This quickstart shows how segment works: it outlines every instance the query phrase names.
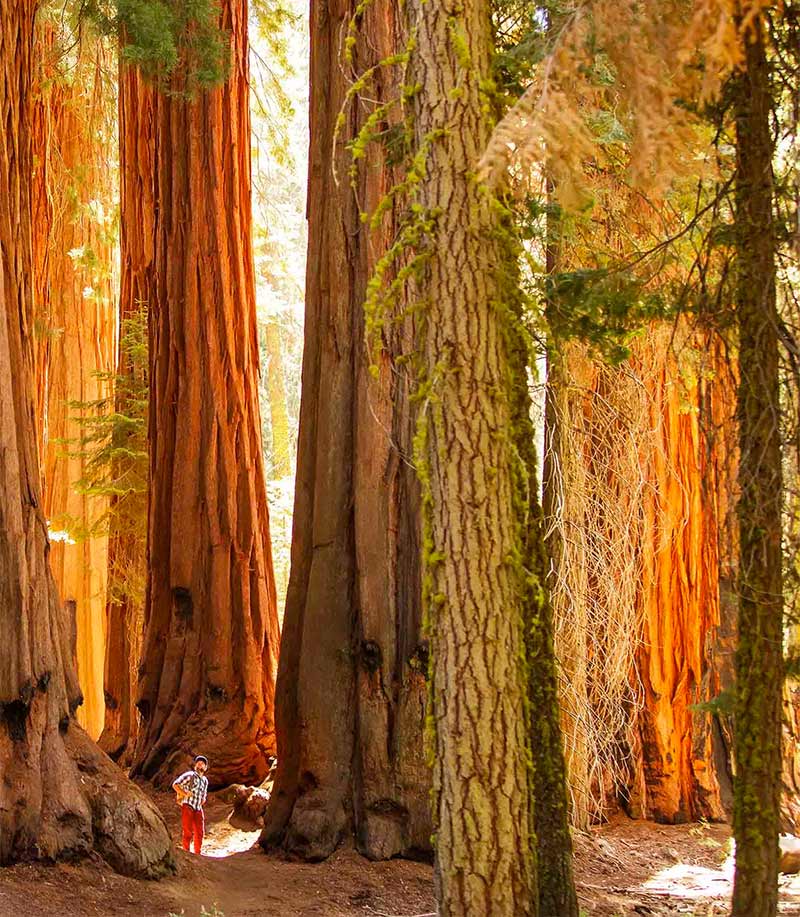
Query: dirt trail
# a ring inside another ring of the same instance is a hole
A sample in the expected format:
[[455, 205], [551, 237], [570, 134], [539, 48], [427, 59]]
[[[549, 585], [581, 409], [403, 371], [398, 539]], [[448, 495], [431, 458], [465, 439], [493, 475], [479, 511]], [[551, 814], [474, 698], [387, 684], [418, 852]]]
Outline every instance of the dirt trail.
[[[208, 836], [203, 858], [176, 849], [178, 874], [157, 884], [118, 877], [99, 861], [77, 866], [21, 866], [0, 870], [0, 917], [168, 917], [172, 914], [188, 917], [261, 917], [417, 917], [434, 912], [432, 868], [427, 864], [398, 861], [371, 863], [350, 850], [342, 850], [324, 863], [312, 865], [292, 862], [251, 849], [259, 834], [256, 828], [230, 822], [230, 806], [218, 798], [211, 798], [207, 813]], [[680, 915], [715, 917], [728, 913], [732, 874], [728, 827], [720, 825], [662, 826], [622, 819], [600, 830], [576, 838], [576, 869], [582, 912], [589, 917], [630, 917]], [[800, 877], [781, 879], [781, 914], [800, 917]], [[179, 845], [179, 811], [168, 794], [155, 796]]]

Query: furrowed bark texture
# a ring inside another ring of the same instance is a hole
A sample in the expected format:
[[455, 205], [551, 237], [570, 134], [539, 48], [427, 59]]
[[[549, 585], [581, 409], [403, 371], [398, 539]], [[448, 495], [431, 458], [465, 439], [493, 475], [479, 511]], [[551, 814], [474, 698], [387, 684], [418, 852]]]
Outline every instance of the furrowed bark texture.
[[[138, 733], [138, 713], [136, 709], [137, 675], [141, 657], [144, 628], [144, 583], [146, 579], [146, 528], [141, 528], [142, 507], [146, 516], [146, 494], [130, 492], [112, 498], [108, 551], [108, 571], [107, 632], [104, 675], [105, 720], [100, 745], [113, 758], [126, 765], [130, 765]], [[154, 91], [145, 84], [138, 70], [120, 63], [119, 77], [120, 201], [121, 218], [119, 328], [149, 310], [153, 280], [155, 202], [154, 197]], [[134, 391], [137, 382], [146, 383], [147, 368], [136, 365], [126, 349], [120, 345], [117, 361], [117, 378], [129, 380]], [[127, 415], [131, 410], [125, 386], [118, 384], [115, 394], [115, 411]], [[126, 467], [127, 458], [119, 458], [114, 471], [115, 479], [125, 481], [127, 475], [137, 473], [136, 467]]]
[[[714, 335], [677, 342], [671, 329], [664, 329], [636, 352], [643, 367], [658, 365], [659, 369], [648, 382], [651, 427], [656, 437], [648, 465], [648, 482], [643, 505], [642, 574], [643, 637], [637, 658], [643, 693], [639, 725], [644, 787], [643, 815], [656, 821], [674, 823], [701, 819], [722, 821], [730, 809], [730, 748], [717, 715], [691, 707], [709, 701], [730, 685], [730, 647], [725, 644], [721, 584], [725, 530], [729, 525], [726, 486], [734, 469], [728, 468], [736, 433], [733, 406], [734, 383]], [[694, 371], [688, 360], [707, 359], [701, 355], [709, 354], [708, 366]]]
[[[110, 374], [115, 364], [116, 323], [112, 281], [114, 188], [109, 164], [112, 159], [112, 132], [106, 110], [111, 101], [103, 71], [110, 56], [101, 41], [82, 34], [69, 70], [61, 63], [41, 66], [49, 80], [41, 84], [50, 136], [35, 151], [38, 160], [46, 160], [47, 188], [52, 203], [47, 231], [47, 283], [48, 303], [44, 378], [37, 379], [37, 388], [46, 387], [46, 423], [43, 456], [43, 509], [53, 536], [50, 563], [60, 596], [75, 617], [78, 676], [84, 699], [76, 718], [95, 740], [103, 729], [103, 664], [105, 648], [105, 603], [108, 537], [103, 533], [88, 534], [108, 509], [108, 497], [80, 492], [78, 482], [89, 476], [89, 458], [80, 441], [86, 432], [79, 418], [90, 418], [96, 409], [88, 405], [111, 396]], [[59, 52], [59, 47], [46, 39], [39, 45], [45, 55]]]
[[264, 477], [258, 399], [258, 351], [251, 235], [247, 12], [245, 0], [227, 0], [221, 4], [221, 25], [231, 36], [230, 76], [222, 87], [188, 96], [178, 81], [155, 99], [154, 283], [150, 306], [151, 357], [149, 569], [145, 639], [139, 680], [141, 724], [132, 772], [167, 785], [190, 755], [203, 752], [210, 760], [211, 785], [261, 781], [268, 771], [268, 757], [274, 750], [274, 683], [279, 635]]
[[33, 32], [36, 4], [30, 0], [21, 0], [5, 9], [0, 25], [0, 117], [5, 128], [0, 135], [0, 633], [0, 767], [4, 776], [0, 789], [0, 864], [27, 858], [75, 857], [96, 850], [121, 872], [155, 876], [172, 863], [171, 842], [161, 816], [137, 788], [129, 784], [71, 717], [81, 695], [72, 661], [70, 627], [60, 603], [49, 566], [46, 522], [41, 509], [35, 434], [32, 337], [33, 303], [30, 190], [32, 169], [31, 98]]
[[499, 240], [500, 220], [490, 199], [470, 176], [484, 148], [490, 127], [479, 85], [489, 76], [492, 47], [489, 5], [479, 1], [431, 3], [414, 0], [407, 5], [416, 39], [411, 66], [416, 150], [430, 146], [417, 200], [436, 223], [418, 293], [424, 312], [422, 385], [430, 391], [423, 405], [425, 444], [420, 458], [430, 542], [424, 545], [433, 659], [434, 811], [438, 908], [443, 917], [468, 914], [523, 915], [536, 913], [525, 706], [524, 647], [521, 584], [514, 560], [519, 548], [514, 506], [514, 478], [507, 379], [509, 357], [503, 335], [503, 251]]
[[[421, 638], [418, 487], [410, 461], [413, 418], [405, 377], [392, 369], [391, 360], [410, 348], [408, 327], [400, 325], [385, 331], [379, 350], [377, 379], [370, 375], [363, 310], [367, 285], [376, 261], [393, 241], [397, 221], [392, 210], [372, 234], [360, 221], [356, 197], [345, 179], [351, 160], [344, 142], [355, 137], [370, 112], [370, 103], [352, 105], [335, 151], [333, 144], [335, 119], [351, 81], [341, 56], [341, 40], [358, 4], [315, 2], [311, 6], [311, 154], [309, 172], [309, 242], [304, 354], [292, 558], [277, 689], [278, 771], [262, 843], [279, 845], [310, 860], [326, 857], [348, 835], [354, 833], [358, 850], [373, 859], [426, 853], [430, 849], [429, 774], [423, 751], [426, 688], [427, 648]], [[395, 3], [382, 1], [368, 6], [358, 31], [352, 67], [357, 75], [402, 47]], [[358, 202], [372, 212], [396, 179], [386, 164], [383, 144], [371, 143], [358, 180]], [[369, 89], [370, 99], [385, 100], [400, 92], [391, 68], [380, 68]], [[341, 183], [334, 183], [333, 162]]]
[[773, 203], [770, 77], [761, 18], [746, 32], [744, 70], [737, 79], [735, 105], [737, 153], [736, 196], [737, 265], [738, 269], [736, 304], [741, 374], [738, 396], [740, 449], [738, 514], [740, 554], [738, 583], [739, 605], [739, 639], [736, 658], [735, 748], [737, 766], [734, 815], [736, 862], [732, 912], [735, 917], [770, 917], [777, 912], [778, 844], [781, 787], [782, 611], [781, 507], [782, 492], [778, 354]]

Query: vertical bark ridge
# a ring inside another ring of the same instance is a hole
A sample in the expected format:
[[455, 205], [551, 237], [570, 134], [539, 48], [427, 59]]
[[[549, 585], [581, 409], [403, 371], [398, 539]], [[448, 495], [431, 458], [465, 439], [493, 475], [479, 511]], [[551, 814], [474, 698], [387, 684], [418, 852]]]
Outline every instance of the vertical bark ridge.
[[[409, 324], [387, 329], [381, 342], [377, 379], [370, 374], [363, 305], [374, 266], [393, 240], [397, 227], [397, 211], [390, 211], [372, 235], [359, 219], [359, 206], [371, 212], [398, 178], [381, 140], [369, 144], [354, 194], [346, 181], [351, 159], [345, 142], [357, 137], [372, 102], [351, 104], [338, 145], [333, 145], [335, 120], [351, 81], [341, 58], [342, 40], [358, 3], [349, 2], [311, 3], [311, 152], [309, 164], [309, 240], [304, 357], [291, 568], [277, 692], [279, 763], [263, 844], [278, 844], [311, 860], [326, 857], [348, 834], [354, 834], [358, 848], [370, 858], [430, 852], [429, 772], [423, 759], [427, 650], [421, 639], [418, 489], [409, 461], [414, 417], [405, 377], [394, 369], [393, 359], [408, 350]], [[403, 46], [397, 6], [393, 1], [368, 4], [356, 32], [352, 69], [358, 75]], [[399, 95], [398, 76], [391, 68], [379, 68], [367, 95], [378, 104]], [[392, 116], [380, 128], [389, 130]]]
[[[112, 498], [108, 572], [107, 635], [104, 674], [105, 720], [100, 745], [110, 756], [126, 765], [130, 765], [138, 733], [138, 714], [136, 707], [137, 682], [144, 630], [144, 582], [146, 578], [146, 530], [140, 530], [142, 513], [146, 514], [146, 493], [133, 492]], [[149, 310], [152, 296], [154, 247], [154, 96], [137, 69], [120, 62], [118, 85], [120, 180], [120, 280], [119, 325], [122, 330], [129, 321], [141, 322]], [[120, 341], [117, 358], [117, 389], [115, 393], [115, 411], [126, 415], [130, 409], [125, 381], [133, 388], [147, 383], [147, 367], [137, 366]], [[115, 475], [138, 474], [138, 469], [127, 466], [128, 458], [121, 458], [114, 470]], [[124, 434], [129, 443], [131, 434]]]
[[202, 752], [209, 756], [211, 783], [258, 782], [268, 771], [268, 756], [274, 752], [274, 684], [279, 636], [257, 400], [259, 365], [251, 236], [247, 18], [244, 0], [223, 2], [220, 26], [231, 35], [231, 72], [223, 87], [189, 97], [177, 76], [170, 92], [159, 92], [155, 101], [155, 205], [153, 283], [150, 314], [151, 344], [149, 577], [139, 705], [142, 718], [133, 771], [165, 784], [191, 754]]

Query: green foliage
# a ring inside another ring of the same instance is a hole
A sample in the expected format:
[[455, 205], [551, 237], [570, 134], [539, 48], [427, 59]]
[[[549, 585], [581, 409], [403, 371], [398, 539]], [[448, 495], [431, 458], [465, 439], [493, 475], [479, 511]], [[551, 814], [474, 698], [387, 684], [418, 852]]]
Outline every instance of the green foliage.
[[555, 274], [549, 282], [551, 306], [548, 310], [548, 324], [550, 332], [558, 342], [576, 338], [589, 344], [612, 364], [619, 364], [630, 356], [629, 342], [649, 321], [669, 318], [671, 309], [660, 292], [648, 292], [636, 277], [622, 270], [604, 269], [581, 269]]
[[717, 696], [713, 697], [706, 701], [695, 704], [689, 705], [690, 710], [702, 713], [707, 713], [713, 716], [723, 715], [728, 716], [732, 715], [734, 711], [735, 697], [735, 691], [732, 689], [727, 689], [720, 692]]
[[81, 11], [101, 32], [118, 38], [123, 59], [139, 68], [149, 78], [162, 81], [179, 71], [183, 76], [186, 89], [214, 86], [225, 79], [229, 67], [228, 52], [229, 38], [219, 27], [220, 12], [218, 0], [86, 0]]
[[[73, 484], [78, 492], [107, 499], [109, 507], [97, 518], [81, 520], [63, 517], [51, 521], [52, 527], [66, 531], [75, 540], [91, 537], [102, 537], [111, 532], [144, 545], [146, 541], [149, 461], [147, 438], [148, 401], [149, 397], [147, 317], [147, 309], [143, 306], [122, 322], [120, 342], [121, 364], [128, 368], [128, 372], [96, 374], [113, 385], [114, 397], [88, 402], [70, 402], [70, 408], [78, 412], [74, 419], [82, 430], [80, 439], [65, 444], [84, 459], [84, 476]], [[123, 566], [118, 570], [110, 570], [108, 588], [111, 601], [120, 601], [123, 596], [140, 603], [144, 597], [144, 571]]]

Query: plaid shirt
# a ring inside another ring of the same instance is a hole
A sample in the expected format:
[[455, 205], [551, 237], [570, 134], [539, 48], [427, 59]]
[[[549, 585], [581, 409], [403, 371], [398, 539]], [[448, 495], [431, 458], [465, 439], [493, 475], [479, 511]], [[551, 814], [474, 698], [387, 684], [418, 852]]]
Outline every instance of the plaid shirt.
[[208, 779], [204, 776], [197, 774], [194, 770], [189, 770], [180, 776], [175, 782], [175, 784], [189, 790], [190, 795], [184, 799], [184, 804], [188, 805], [196, 811], [201, 811], [207, 798], [208, 784]]

